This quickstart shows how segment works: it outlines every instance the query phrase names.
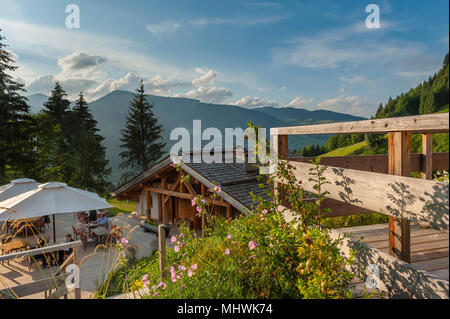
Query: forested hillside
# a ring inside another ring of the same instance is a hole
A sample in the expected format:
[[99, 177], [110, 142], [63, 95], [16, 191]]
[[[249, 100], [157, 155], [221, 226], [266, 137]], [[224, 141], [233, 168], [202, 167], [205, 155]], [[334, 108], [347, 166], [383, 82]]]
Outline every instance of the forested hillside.
[[[383, 118], [414, 115], [434, 113], [448, 112], [449, 96], [449, 54], [447, 54], [444, 59], [442, 67], [439, 71], [416, 87], [411, 89], [406, 93], [402, 93], [398, 96], [394, 98], [390, 97], [384, 107], [381, 102], [374, 118]], [[359, 134], [357, 135], [343, 135], [333, 136], [328, 139], [323, 146], [313, 145], [305, 147], [297, 152], [303, 156], [315, 156], [329, 153], [329, 152], [339, 149], [337, 153], [348, 155], [371, 154], [378, 154], [387, 153], [387, 140], [385, 135], [367, 135]], [[449, 134], [433, 134], [433, 152], [449, 152]], [[419, 134], [413, 134], [411, 138], [411, 152], [421, 152], [421, 139]], [[329, 154], [335, 154], [335, 152]]]

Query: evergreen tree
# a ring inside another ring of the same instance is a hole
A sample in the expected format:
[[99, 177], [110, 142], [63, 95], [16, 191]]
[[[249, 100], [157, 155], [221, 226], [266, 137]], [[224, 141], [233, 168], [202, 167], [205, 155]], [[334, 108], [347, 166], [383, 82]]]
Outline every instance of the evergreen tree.
[[151, 167], [155, 163], [163, 156], [165, 143], [158, 142], [161, 140], [162, 127], [158, 123], [153, 112], [153, 105], [147, 102], [143, 82], [142, 80], [130, 105], [125, 129], [121, 130], [122, 137], [121, 140], [121, 148], [124, 150], [119, 154], [124, 160], [118, 167], [129, 170], [121, 178], [125, 180], [132, 176], [144, 171]]
[[74, 130], [72, 126], [72, 119], [70, 107], [70, 101], [66, 98], [67, 94], [58, 82], [56, 82], [48, 101], [44, 103], [44, 114], [46, 115], [45, 120], [51, 123], [52, 129], [59, 132], [59, 135], [53, 141], [56, 145], [58, 154], [58, 158], [63, 162], [56, 162], [52, 164], [60, 167], [57, 181], [68, 183], [75, 169], [73, 153], [71, 148], [74, 138]]
[[65, 129], [67, 122], [67, 116], [70, 111], [70, 100], [66, 99], [67, 93], [63, 89], [59, 83], [60, 82], [56, 82], [55, 85], [47, 102], [44, 103], [45, 108], [44, 112], [54, 119], [55, 124], [60, 124]]
[[10, 73], [15, 71], [18, 67], [14, 65], [15, 61], [11, 53], [7, 50], [7, 46], [3, 42], [4, 38], [0, 33], [0, 182], [6, 182], [8, 179], [29, 174], [31, 165], [32, 151], [30, 142], [32, 125], [31, 118], [29, 114], [29, 107], [27, 104], [27, 99], [20, 93], [25, 92], [24, 85], [15, 81], [12, 77]]
[[76, 187], [92, 190], [100, 193], [104, 192], [107, 185], [106, 178], [111, 172], [111, 168], [107, 168], [109, 161], [105, 159], [106, 155], [106, 150], [101, 143], [104, 139], [101, 135], [97, 134], [98, 130], [97, 123], [89, 109], [88, 105], [81, 92], [69, 116], [71, 124], [70, 127], [73, 135], [71, 139], [71, 149], [72, 149], [74, 169], [70, 180], [70, 184]]

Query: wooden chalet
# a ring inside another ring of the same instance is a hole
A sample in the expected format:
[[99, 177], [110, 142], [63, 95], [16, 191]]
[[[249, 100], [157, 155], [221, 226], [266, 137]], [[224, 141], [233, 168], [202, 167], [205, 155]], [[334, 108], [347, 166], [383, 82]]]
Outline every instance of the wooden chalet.
[[[253, 203], [250, 193], [265, 196], [263, 190], [259, 187], [258, 172], [256, 167], [245, 162], [240, 163], [236, 160], [236, 156], [246, 156], [246, 152], [233, 150], [234, 151], [222, 151], [223, 161], [230, 156], [234, 160], [230, 163], [191, 163], [184, 163], [181, 168], [183, 174], [192, 176], [188, 182], [181, 182], [182, 174], [173, 167], [169, 156], [149, 169], [111, 192], [112, 196], [121, 200], [132, 200], [137, 202], [136, 212], [141, 215], [146, 216], [157, 223], [176, 224], [181, 220], [191, 224], [196, 229], [201, 229], [204, 222], [201, 218], [196, 216], [197, 211], [191, 204], [191, 199], [198, 195], [203, 195], [214, 204], [214, 213], [230, 219], [244, 213], [250, 209]], [[208, 190], [212, 188], [217, 184], [221, 186], [222, 190], [219, 194], [220, 198], [213, 201], [209, 199]], [[185, 155], [183, 161], [187, 160]], [[188, 155], [192, 158], [192, 154]]]

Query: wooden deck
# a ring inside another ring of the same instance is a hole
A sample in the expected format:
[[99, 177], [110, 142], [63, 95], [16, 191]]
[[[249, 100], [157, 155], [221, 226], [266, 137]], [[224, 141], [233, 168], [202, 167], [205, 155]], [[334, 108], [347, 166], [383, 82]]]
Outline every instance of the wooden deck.
[[[440, 231], [432, 229], [426, 229], [415, 226], [411, 226], [411, 265], [417, 268], [428, 272], [444, 280], [449, 280], [449, 233], [446, 231]], [[337, 229], [338, 231], [347, 233], [349, 237], [360, 240], [372, 247], [388, 253], [389, 243], [388, 238], [389, 224], [376, 224], [378, 225], [361, 226]]]
[[[99, 249], [94, 253], [95, 248], [94, 244], [88, 244], [87, 249], [81, 249], [80, 285], [82, 298], [91, 298], [97, 287], [97, 283], [103, 281], [106, 275], [117, 266], [118, 258], [118, 249], [114, 248], [103, 249]], [[52, 277], [58, 271], [58, 267], [54, 266], [50, 269], [43, 269], [35, 265], [30, 270], [27, 262], [24, 257], [23, 260], [17, 259], [0, 265], [0, 289], [9, 288], [43, 279]], [[155, 234], [149, 233], [144, 233], [143, 229], [139, 227], [139, 220], [135, 218], [135, 214], [128, 214], [109, 219], [114, 224], [120, 226], [125, 226], [124, 236], [128, 239], [130, 244], [136, 247], [136, 257], [139, 258], [150, 255], [153, 251], [157, 249], [157, 238]], [[64, 242], [66, 233], [72, 233], [72, 225], [76, 223], [73, 214], [62, 214], [56, 216], [56, 238], [57, 242]], [[53, 237], [52, 231], [53, 227], [51, 225], [42, 236]], [[44, 298], [44, 292], [38, 294], [29, 296], [26, 298]], [[31, 244], [35, 241], [30, 235], [27, 239]], [[69, 293], [69, 298], [72, 298], [72, 293]]]

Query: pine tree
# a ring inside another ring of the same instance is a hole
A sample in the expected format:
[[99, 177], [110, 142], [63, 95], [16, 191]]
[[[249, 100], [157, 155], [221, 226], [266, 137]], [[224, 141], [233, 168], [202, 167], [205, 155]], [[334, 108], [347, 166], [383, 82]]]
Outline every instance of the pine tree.
[[73, 143], [74, 135], [74, 131], [72, 125], [72, 119], [70, 107], [70, 101], [66, 98], [67, 94], [58, 82], [56, 82], [48, 101], [44, 103], [44, 114], [47, 116], [45, 120], [49, 122], [53, 126], [53, 130], [60, 132], [58, 137], [53, 141], [56, 145], [59, 154], [58, 157], [62, 162], [52, 163], [60, 168], [59, 173], [61, 174], [57, 181], [68, 183], [75, 169], [74, 159], [71, 148], [71, 144]]
[[73, 135], [71, 139], [71, 149], [72, 149], [74, 169], [69, 183], [74, 186], [95, 191], [100, 193], [104, 192], [107, 185], [106, 178], [111, 172], [111, 168], [107, 167], [109, 162], [106, 158], [106, 150], [102, 143], [105, 138], [98, 134], [97, 122], [90, 111], [87, 103], [81, 92], [69, 116], [71, 124], [70, 129]]
[[121, 147], [123, 150], [120, 155], [124, 161], [120, 164], [119, 168], [130, 170], [121, 177], [125, 180], [136, 174], [147, 170], [163, 156], [165, 143], [159, 142], [162, 138], [162, 128], [158, 123], [153, 111], [153, 105], [147, 102], [143, 82], [142, 80], [130, 105], [125, 129], [121, 130], [122, 137], [121, 140]]
[[23, 84], [16, 82], [12, 77], [10, 73], [15, 71], [18, 67], [14, 65], [15, 61], [11, 53], [7, 50], [7, 46], [3, 42], [4, 38], [0, 33], [0, 182], [4, 182], [12, 177], [16, 177], [27, 174], [29, 170], [32, 157], [32, 150], [30, 142], [32, 123], [26, 98], [20, 94], [26, 91]]
[[63, 89], [59, 83], [60, 82], [56, 82], [53, 90], [52, 91], [48, 101], [44, 103], [45, 108], [47, 108], [43, 111], [55, 120], [55, 124], [60, 124], [65, 129], [67, 122], [67, 115], [70, 110], [70, 100], [66, 99], [67, 93]]

